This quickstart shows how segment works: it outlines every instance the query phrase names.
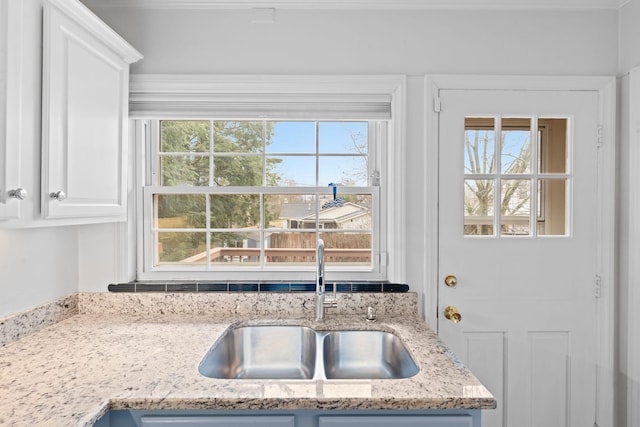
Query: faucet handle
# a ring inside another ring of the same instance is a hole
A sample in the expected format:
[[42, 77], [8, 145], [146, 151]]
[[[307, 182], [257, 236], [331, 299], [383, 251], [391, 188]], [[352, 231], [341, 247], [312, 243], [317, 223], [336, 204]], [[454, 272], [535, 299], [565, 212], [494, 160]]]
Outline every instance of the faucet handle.
[[369, 322], [374, 322], [376, 321], [376, 317], [374, 308], [371, 306], [370, 305], [367, 309], [366, 320]]
[[324, 303], [325, 307], [333, 307], [333, 308], [337, 307], [337, 286], [335, 282], [333, 284], [332, 292], [332, 296], [329, 298], [325, 297]]

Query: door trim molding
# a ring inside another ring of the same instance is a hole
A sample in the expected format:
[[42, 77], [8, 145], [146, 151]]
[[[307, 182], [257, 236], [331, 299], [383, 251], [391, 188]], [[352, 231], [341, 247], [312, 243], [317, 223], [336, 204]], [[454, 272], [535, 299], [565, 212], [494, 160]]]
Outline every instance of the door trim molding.
[[640, 409], [637, 404], [640, 400], [640, 341], [638, 337], [640, 333], [640, 315], [636, 311], [640, 304], [640, 290], [637, 286], [640, 282], [640, 265], [634, 261], [640, 258], [640, 224], [631, 219], [640, 211], [640, 188], [636, 183], [640, 182], [640, 67], [636, 67], [629, 72], [629, 116], [628, 139], [629, 151], [627, 168], [629, 176], [628, 194], [622, 193], [621, 198], [628, 197], [628, 237], [627, 274], [627, 305], [626, 309], [628, 322], [626, 339], [627, 343], [626, 367], [621, 365], [622, 371], [626, 368], [627, 394], [626, 401], [627, 425], [631, 426], [640, 425]]
[[492, 76], [458, 75], [425, 75], [425, 109], [426, 115], [424, 132], [426, 140], [424, 163], [427, 170], [425, 175], [424, 240], [426, 260], [424, 283], [425, 304], [424, 311], [426, 321], [436, 329], [438, 324], [438, 283], [440, 279], [438, 269], [438, 186], [439, 132], [438, 113], [434, 107], [434, 100], [438, 97], [440, 90], [519, 90], [544, 91], [569, 90], [598, 92], [600, 103], [600, 124], [603, 130], [602, 143], [598, 153], [598, 246], [597, 270], [602, 282], [599, 303], [597, 307], [598, 340], [597, 369], [597, 422], [600, 427], [614, 426], [615, 359], [615, 269], [616, 261], [615, 238], [616, 192], [615, 166], [616, 116], [616, 78], [611, 76]]

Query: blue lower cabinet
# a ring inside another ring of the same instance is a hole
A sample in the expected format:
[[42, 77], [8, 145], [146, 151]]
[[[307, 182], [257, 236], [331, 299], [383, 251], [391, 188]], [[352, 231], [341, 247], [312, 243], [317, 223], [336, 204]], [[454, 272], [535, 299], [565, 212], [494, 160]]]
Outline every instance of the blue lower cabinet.
[[180, 411], [154, 410], [110, 411], [93, 426], [96, 427], [391, 427], [480, 427], [480, 410], [335, 410], [295, 410], [291, 411], [273, 410], [184, 410]]
[[418, 415], [414, 416], [394, 415], [360, 416], [354, 415], [352, 416], [320, 416], [318, 427], [385, 427], [389, 426], [400, 427], [474, 427], [473, 420], [471, 415]]
[[258, 426], [271, 427], [295, 427], [295, 419], [294, 415], [284, 416], [257, 415], [255, 416], [193, 415], [169, 415], [167, 416], [157, 415], [151, 416], [141, 416], [140, 421], [141, 427], [254, 427]]

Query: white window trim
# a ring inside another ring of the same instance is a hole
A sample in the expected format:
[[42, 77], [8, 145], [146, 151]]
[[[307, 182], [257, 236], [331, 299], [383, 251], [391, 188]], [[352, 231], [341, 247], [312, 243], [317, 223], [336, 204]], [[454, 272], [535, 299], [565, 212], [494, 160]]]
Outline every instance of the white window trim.
[[[385, 158], [381, 159], [382, 185], [387, 187], [386, 196], [380, 200], [380, 222], [386, 224], [386, 232], [380, 236], [381, 247], [386, 247], [386, 252], [380, 253], [379, 263], [386, 268], [386, 274], [377, 276], [367, 276], [368, 280], [387, 280], [397, 282], [405, 282], [405, 226], [403, 205], [405, 200], [404, 152], [406, 77], [397, 75], [336, 75], [328, 76], [264, 75], [132, 75], [130, 86], [131, 102], [147, 97], [170, 100], [175, 98], [176, 94], [201, 93], [221, 97], [238, 94], [280, 94], [284, 97], [305, 95], [333, 97], [337, 96], [390, 97], [392, 119], [386, 132], [388, 148]], [[144, 231], [143, 197], [141, 189], [145, 181], [140, 165], [148, 154], [141, 143], [149, 135], [140, 121], [134, 121], [134, 130], [130, 148], [135, 162], [131, 191], [136, 195], [136, 205], [129, 212], [128, 220], [137, 226], [135, 234], [129, 231], [123, 240], [128, 242], [127, 249], [136, 252], [136, 270], [128, 263], [122, 263], [128, 271], [121, 270], [122, 280], [184, 280], [184, 276], [169, 273], [165, 275], [151, 274], [144, 271], [144, 248], [137, 244]], [[276, 280], [264, 275], [250, 277], [242, 271], [234, 279]], [[341, 276], [340, 280], [364, 280], [359, 273], [355, 272], [350, 275]], [[219, 280], [207, 273], [201, 277], [189, 273], [189, 279]], [[299, 280], [311, 280], [314, 272], [304, 272], [300, 275]], [[123, 253], [121, 257], [127, 260], [131, 255]], [[121, 227], [121, 233], [127, 233], [126, 227]]]

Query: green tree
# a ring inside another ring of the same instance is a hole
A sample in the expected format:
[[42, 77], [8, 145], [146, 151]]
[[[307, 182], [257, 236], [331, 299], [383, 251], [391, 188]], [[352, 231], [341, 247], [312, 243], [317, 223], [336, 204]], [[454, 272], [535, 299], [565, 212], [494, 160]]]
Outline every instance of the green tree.
[[[161, 121], [160, 159], [160, 185], [167, 186], [263, 186], [263, 148], [270, 144], [274, 133], [274, 123], [259, 121]], [[260, 217], [259, 197], [254, 194], [238, 194], [223, 197], [216, 195], [210, 197], [211, 218], [210, 222], [211, 228], [245, 228], [259, 225]], [[159, 223], [172, 223], [172, 228], [203, 228], [206, 224], [206, 198], [202, 195], [163, 195], [156, 199]], [[206, 240], [206, 233], [194, 233], [188, 244], [178, 235], [175, 242], [163, 240], [163, 251], [167, 257], [166, 261], [178, 261], [192, 255], [194, 250], [200, 250]], [[280, 178], [274, 170], [280, 160], [267, 158], [265, 174], [268, 186], [277, 184]], [[235, 241], [242, 237], [228, 233], [216, 235], [216, 240]], [[265, 211], [266, 222], [270, 221], [271, 211]], [[167, 251], [172, 251], [170, 257]]]

